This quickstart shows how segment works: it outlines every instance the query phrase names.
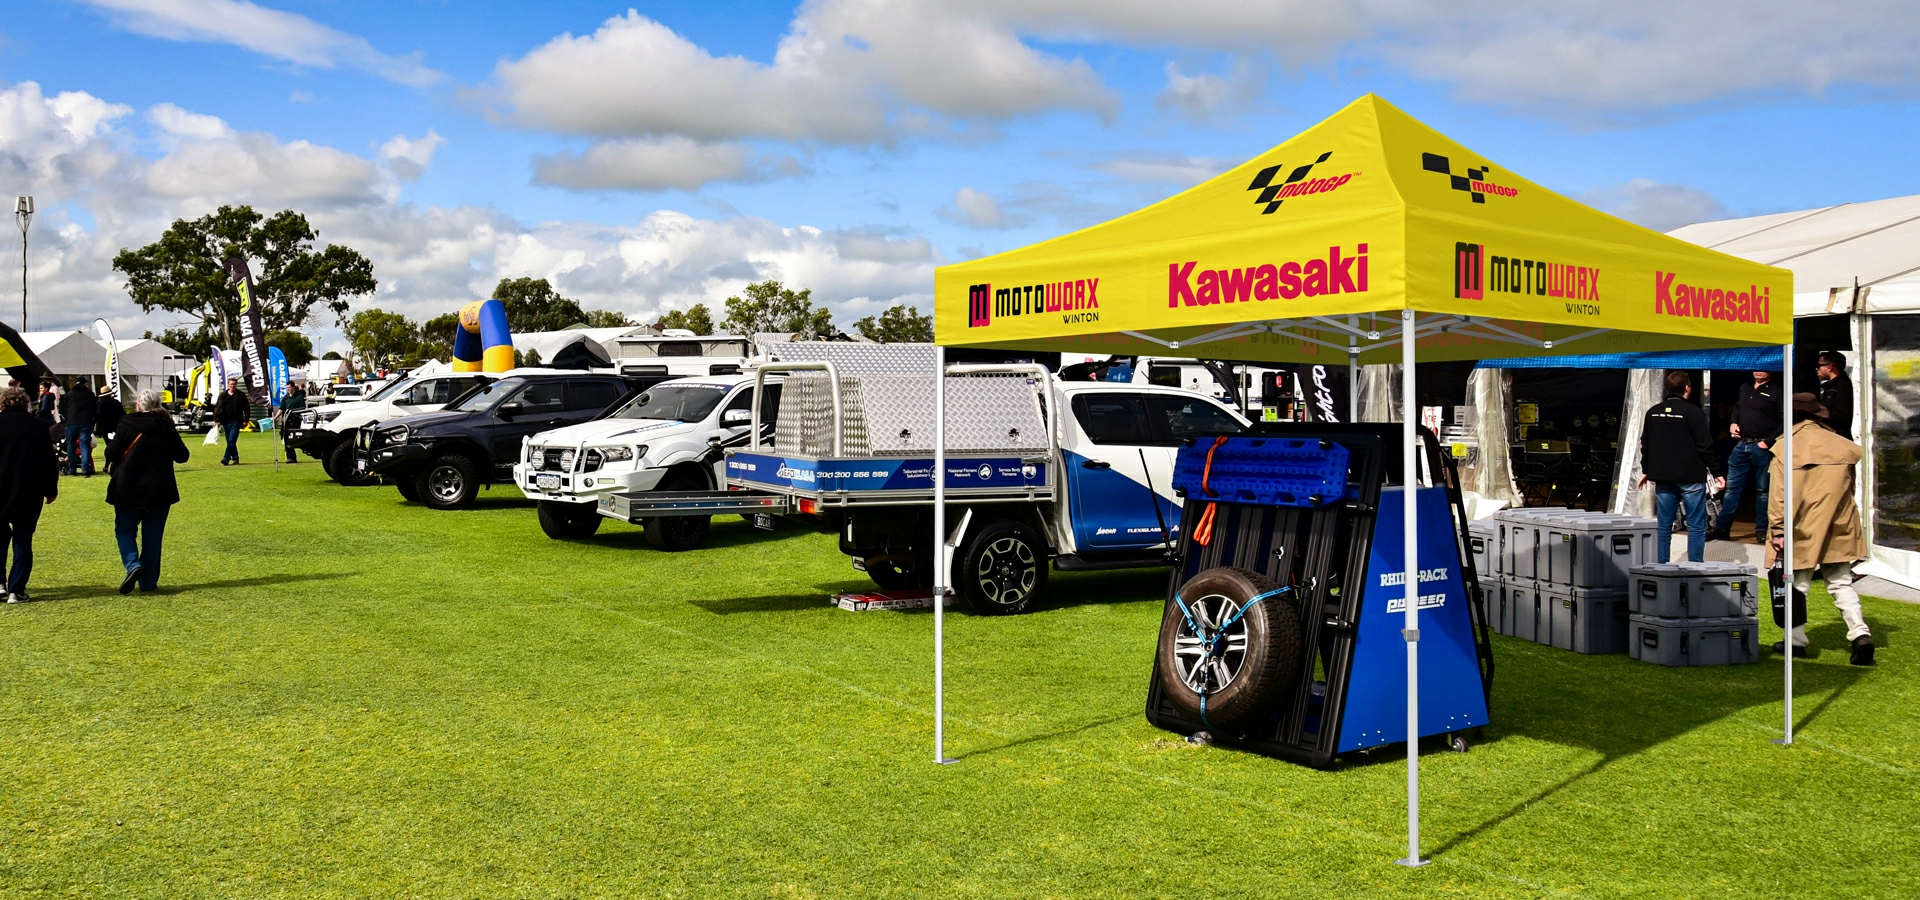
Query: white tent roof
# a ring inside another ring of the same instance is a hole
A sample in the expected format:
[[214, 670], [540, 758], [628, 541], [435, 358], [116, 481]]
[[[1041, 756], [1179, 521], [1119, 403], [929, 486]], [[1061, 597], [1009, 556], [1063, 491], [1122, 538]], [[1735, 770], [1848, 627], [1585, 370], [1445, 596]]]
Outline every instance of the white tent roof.
[[[1670, 232], [1673, 236], [1732, 255], [1794, 270], [1796, 316], [1850, 312], [1887, 312], [1920, 310], [1920, 195], [1916, 195], [1754, 217], [1693, 224]], [[1862, 289], [1859, 309], [1853, 309], [1855, 280]]]
[[22, 337], [37, 356], [62, 380], [77, 375], [104, 376], [106, 353], [104, 346], [81, 330], [54, 332], [24, 332]]
[[124, 374], [130, 376], [162, 377], [188, 372], [198, 364], [198, 360], [155, 340], [144, 339], [119, 339], [114, 342]]
[[613, 357], [619, 357], [618, 338], [640, 331], [638, 326], [611, 328], [574, 328], [556, 331], [544, 332], [514, 333], [512, 337], [514, 349], [524, 354], [529, 351], [537, 351], [543, 361], [551, 359], [556, 352], [584, 335], [588, 339], [599, 343]]

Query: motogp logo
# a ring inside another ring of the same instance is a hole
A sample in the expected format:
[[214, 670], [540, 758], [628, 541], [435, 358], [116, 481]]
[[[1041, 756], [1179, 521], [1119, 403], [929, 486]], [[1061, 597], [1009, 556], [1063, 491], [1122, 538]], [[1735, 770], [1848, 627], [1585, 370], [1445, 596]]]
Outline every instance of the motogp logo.
[[1518, 189], [1495, 184], [1487, 180], [1492, 167], [1483, 163], [1480, 167], [1467, 169], [1465, 175], [1453, 175], [1448, 157], [1430, 153], [1422, 153], [1422, 166], [1424, 170], [1444, 175], [1449, 178], [1452, 189], [1470, 194], [1474, 203], [1485, 203], [1486, 194], [1505, 197], [1517, 197]]

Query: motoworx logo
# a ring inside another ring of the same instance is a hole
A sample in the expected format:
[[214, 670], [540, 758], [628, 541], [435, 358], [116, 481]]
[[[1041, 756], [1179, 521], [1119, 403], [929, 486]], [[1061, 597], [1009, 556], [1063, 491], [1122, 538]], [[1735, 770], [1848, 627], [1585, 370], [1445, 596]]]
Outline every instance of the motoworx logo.
[[1770, 288], [1750, 284], [1747, 288], [1713, 288], [1677, 282], [1677, 274], [1657, 270], [1655, 281], [1655, 312], [1659, 314], [1742, 323], [1770, 323]]
[[1454, 175], [1448, 157], [1430, 153], [1422, 153], [1422, 167], [1427, 171], [1445, 175], [1449, 178], [1452, 189], [1470, 194], [1473, 203], [1484, 203], [1487, 194], [1505, 197], [1516, 197], [1519, 189], [1496, 184], [1488, 180], [1491, 166], [1483, 163], [1477, 168], [1468, 168], [1465, 175]]
[[1331, 151], [1320, 154], [1313, 162], [1293, 168], [1284, 181], [1273, 182], [1285, 165], [1270, 166], [1258, 172], [1246, 190], [1260, 192], [1254, 201], [1256, 205], [1265, 205], [1262, 214], [1273, 214], [1287, 198], [1310, 194], [1327, 193], [1338, 189], [1360, 173], [1354, 172], [1312, 179], [1308, 177], [1315, 166], [1330, 159]]
[[969, 289], [969, 327], [987, 327], [996, 319], [1038, 314], [1061, 313], [1063, 324], [1077, 324], [1099, 321], [1098, 277], [994, 289], [990, 283], [973, 284]]
[[1565, 299], [1567, 313], [1598, 315], [1600, 269], [1594, 267], [1492, 254], [1483, 243], [1456, 242], [1454, 249], [1454, 296], [1460, 299], [1483, 300], [1487, 291]]

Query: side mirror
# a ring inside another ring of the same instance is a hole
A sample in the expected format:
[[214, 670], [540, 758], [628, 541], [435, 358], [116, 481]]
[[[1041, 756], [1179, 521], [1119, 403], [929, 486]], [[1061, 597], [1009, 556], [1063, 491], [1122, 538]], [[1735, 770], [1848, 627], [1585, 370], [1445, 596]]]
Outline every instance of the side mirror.
[[503, 404], [498, 411], [501, 416], [509, 418], [522, 414], [525, 410], [524, 404], [518, 401], [514, 401]]
[[734, 408], [723, 411], [721, 422], [721, 426], [747, 426], [751, 424], [752, 413], [750, 409]]

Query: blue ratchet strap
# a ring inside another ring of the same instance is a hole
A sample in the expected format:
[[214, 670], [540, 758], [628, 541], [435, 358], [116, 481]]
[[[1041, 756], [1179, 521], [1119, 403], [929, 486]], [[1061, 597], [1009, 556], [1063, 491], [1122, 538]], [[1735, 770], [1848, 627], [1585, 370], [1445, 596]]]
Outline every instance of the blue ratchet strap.
[[[1228, 628], [1240, 621], [1254, 605], [1270, 597], [1294, 591], [1293, 586], [1284, 586], [1254, 596], [1231, 617], [1214, 630], [1212, 637], [1208, 637], [1195, 621], [1190, 611], [1176, 590], [1174, 599], [1188, 627], [1200, 639], [1204, 652], [1203, 663], [1216, 657], [1220, 639]], [[1199, 690], [1201, 719], [1208, 728], [1213, 728], [1207, 714], [1208, 690]], [[1203, 674], [1202, 683], [1207, 683]]]

